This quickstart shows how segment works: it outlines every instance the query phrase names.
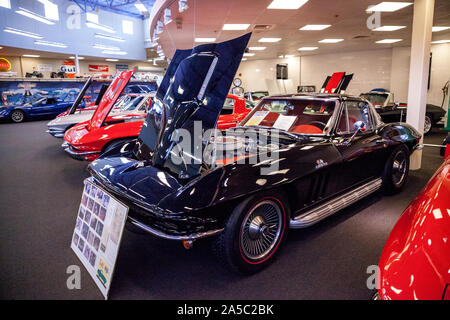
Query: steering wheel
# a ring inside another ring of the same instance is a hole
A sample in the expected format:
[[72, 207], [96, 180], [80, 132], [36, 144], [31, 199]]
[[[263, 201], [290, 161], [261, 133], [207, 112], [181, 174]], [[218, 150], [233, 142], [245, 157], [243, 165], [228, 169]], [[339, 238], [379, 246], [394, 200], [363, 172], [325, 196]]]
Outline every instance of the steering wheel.
[[326, 126], [326, 124], [320, 121], [314, 121], [309, 123], [308, 124], [308, 125], [312, 125], [317, 127], [321, 129], [322, 130], [324, 130]]

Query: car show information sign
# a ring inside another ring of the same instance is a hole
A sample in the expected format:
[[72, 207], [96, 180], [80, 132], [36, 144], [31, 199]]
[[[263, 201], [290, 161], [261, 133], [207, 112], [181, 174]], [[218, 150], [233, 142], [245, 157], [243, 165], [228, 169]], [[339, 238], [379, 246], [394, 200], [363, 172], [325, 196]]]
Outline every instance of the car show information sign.
[[88, 178], [84, 182], [84, 188], [81, 202], [78, 213], [71, 244], [72, 249], [81, 261], [95, 282], [106, 299], [107, 299], [110, 286], [124, 228], [128, 213], [129, 208], [120, 202], [103, 190], [95, 185]]

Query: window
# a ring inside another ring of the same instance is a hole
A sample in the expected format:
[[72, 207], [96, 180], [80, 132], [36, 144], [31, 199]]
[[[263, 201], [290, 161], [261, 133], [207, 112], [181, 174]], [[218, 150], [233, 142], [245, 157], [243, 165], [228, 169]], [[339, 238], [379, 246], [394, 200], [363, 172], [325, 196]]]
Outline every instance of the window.
[[93, 13], [88, 12], [87, 11], [86, 16], [87, 21], [92, 22], [98, 24], [98, 15]]
[[340, 119], [338, 123], [337, 130], [337, 134], [351, 134], [355, 132], [354, 126], [356, 122], [361, 121], [366, 124], [366, 131], [374, 130], [371, 122], [369, 105], [367, 103], [360, 101], [345, 101], [344, 105]]
[[128, 20], [122, 20], [122, 30], [124, 34], [128, 34], [133, 35], [133, 22]]

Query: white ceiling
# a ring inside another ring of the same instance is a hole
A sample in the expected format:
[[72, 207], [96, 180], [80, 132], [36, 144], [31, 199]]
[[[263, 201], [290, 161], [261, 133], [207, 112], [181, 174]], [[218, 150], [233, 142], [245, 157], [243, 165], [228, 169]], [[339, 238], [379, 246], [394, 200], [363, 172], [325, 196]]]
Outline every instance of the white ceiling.
[[[382, 2], [382, 0], [310, 0], [298, 10], [276, 10], [266, 9], [272, 0], [188, 0], [189, 9], [182, 13], [178, 14], [178, 1], [172, 2], [172, 22], [165, 26], [158, 42], [162, 47], [167, 57], [171, 57], [176, 49], [191, 48], [197, 44], [193, 42], [195, 37], [215, 37], [217, 42], [228, 40], [253, 30], [255, 24], [265, 24], [272, 25], [271, 30], [262, 32], [254, 32], [248, 46], [267, 46], [265, 51], [256, 51], [254, 57], [248, 57], [249, 60], [275, 58], [280, 55], [304, 55], [386, 48], [394, 46], [409, 46], [411, 41], [413, 9], [412, 5], [392, 13], [386, 12], [381, 13], [381, 25], [391, 25], [406, 26], [406, 28], [392, 32], [378, 32], [369, 30], [366, 25], [366, 21], [369, 16], [365, 10], [370, 6]], [[450, 0], [435, 0], [434, 26], [450, 26]], [[226, 23], [248, 23], [252, 25], [245, 31], [223, 31], [222, 26]], [[308, 24], [332, 24], [330, 28], [320, 31], [299, 31], [298, 29]], [[450, 39], [450, 29], [433, 33], [433, 40]], [[273, 37], [282, 38], [281, 42], [261, 44], [257, 41], [262, 37]], [[335, 44], [325, 44], [317, 42], [325, 38], [343, 38], [345, 41]], [[405, 39], [395, 44], [376, 44], [375, 41], [386, 39]], [[316, 46], [320, 49], [310, 52], [301, 52], [296, 49], [304, 46]], [[177, 28], [176, 18], [181, 18], [181, 29]]]

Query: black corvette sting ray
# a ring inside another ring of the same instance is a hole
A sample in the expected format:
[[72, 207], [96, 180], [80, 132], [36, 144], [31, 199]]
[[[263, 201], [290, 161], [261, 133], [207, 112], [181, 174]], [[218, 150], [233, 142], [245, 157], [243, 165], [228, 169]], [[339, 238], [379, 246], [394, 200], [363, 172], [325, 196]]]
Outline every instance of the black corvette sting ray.
[[287, 235], [289, 229], [308, 227], [379, 189], [389, 194], [400, 191], [406, 182], [409, 168], [409, 157], [419, 146], [420, 134], [409, 125], [400, 123], [384, 124], [372, 106], [362, 98], [333, 94], [289, 95], [264, 97], [238, 127], [222, 132], [214, 130], [222, 106], [248, 41], [249, 35], [223, 43], [203, 45], [190, 50], [176, 52], [158, 91], [138, 139], [113, 148], [89, 166], [92, 181], [130, 207], [128, 223], [161, 238], [183, 241], [186, 247], [201, 238], [214, 237], [214, 251], [227, 267], [241, 273], [255, 273], [273, 261]]

